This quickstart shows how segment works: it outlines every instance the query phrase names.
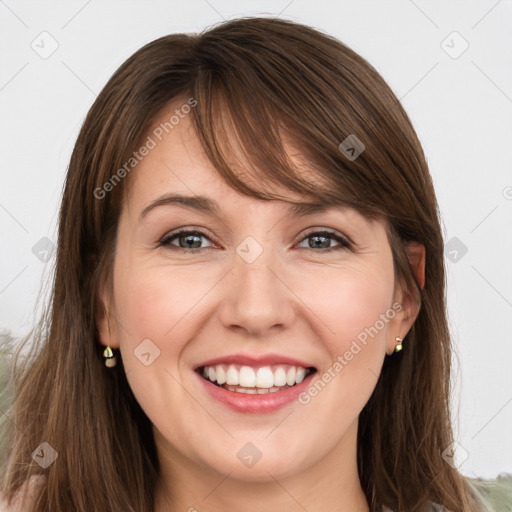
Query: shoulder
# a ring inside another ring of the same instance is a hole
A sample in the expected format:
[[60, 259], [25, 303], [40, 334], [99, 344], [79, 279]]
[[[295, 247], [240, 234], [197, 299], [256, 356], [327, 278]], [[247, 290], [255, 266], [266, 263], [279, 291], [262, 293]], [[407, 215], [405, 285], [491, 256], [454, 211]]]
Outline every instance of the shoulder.
[[2, 494], [0, 494], [0, 512], [27, 512], [31, 511], [34, 504], [38, 489], [44, 482], [47, 478], [43, 475], [32, 475], [28, 481], [24, 484], [22, 486], [9, 505]]
[[478, 497], [490, 512], [499, 512], [512, 510], [512, 473], [501, 473], [494, 479], [470, 478], [466, 478]]
[[[512, 473], [501, 473], [494, 479], [472, 478], [466, 477], [466, 480], [487, 512], [512, 512]], [[435, 503], [431, 503], [431, 512], [443, 511], [447, 509]], [[384, 506], [382, 512], [393, 512], [392, 510]]]

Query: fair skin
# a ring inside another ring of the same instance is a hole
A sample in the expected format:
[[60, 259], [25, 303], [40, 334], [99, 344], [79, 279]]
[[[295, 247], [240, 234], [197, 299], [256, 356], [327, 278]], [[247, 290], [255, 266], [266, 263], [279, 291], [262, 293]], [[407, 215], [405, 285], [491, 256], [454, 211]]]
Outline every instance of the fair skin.
[[[418, 313], [419, 305], [395, 287], [392, 255], [382, 221], [369, 221], [352, 209], [334, 208], [303, 217], [289, 215], [289, 205], [282, 201], [263, 201], [239, 194], [220, 178], [205, 156], [186, 116], [138, 165], [130, 177], [129, 191], [121, 213], [113, 272], [113, 296], [103, 291], [100, 298], [109, 315], [97, 314], [101, 343], [120, 349], [129, 385], [152, 424], [161, 468], [155, 499], [155, 511], [231, 511], [258, 512], [262, 510], [363, 512], [370, 511], [358, 478], [356, 456], [358, 416], [374, 389], [386, 354], [393, 354], [396, 336], [405, 337]], [[264, 355], [270, 353], [297, 358], [316, 368], [311, 384], [329, 369], [365, 328], [371, 326], [397, 302], [403, 306], [307, 405], [295, 400], [278, 410], [256, 414], [233, 410], [210, 396], [194, 369], [203, 361], [233, 354]], [[206, 196], [218, 202], [220, 216], [171, 204], [157, 206], [140, 215], [157, 198], [170, 193], [192, 196]], [[251, 264], [241, 257], [236, 248], [250, 235], [264, 251]], [[422, 246], [411, 244], [408, 255], [419, 282], [423, 284], [425, 255]], [[147, 338], [161, 353], [147, 367], [133, 352]], [[354, 241], [351, 249], [328, 237], [318, 249], [313, 233], [328, 230]], [[248, 442], [256, 447], [262, 457], [249, 468], [236, 454]], [[202, 229], [207, 235], [177, 236], [168, 245], [158, 246], [158, 242], [177, 229]], [[176, 102], [162, 113], [155, 126], [167, 119], [181, 102]], [[281, 189], [280, 194], [297, 201], [303, 198]]]

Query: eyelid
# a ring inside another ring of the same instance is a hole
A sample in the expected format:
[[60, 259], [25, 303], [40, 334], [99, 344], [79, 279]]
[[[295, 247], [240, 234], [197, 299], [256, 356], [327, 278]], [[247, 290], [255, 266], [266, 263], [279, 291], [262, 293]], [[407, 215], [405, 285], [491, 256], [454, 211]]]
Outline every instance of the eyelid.
[[[193, 226], [185, 226], [187, 227], [177, 228], [177, 229], [167, 233], [159, 239], [157, 243], [156, 242], [157, 247], [168, 245], [172, 245], [168, 241], [172, 238], [177, 236], [183, 233], [195, 233], [199, 234], [210, 241], [214, 245], [218, 246], [213, 237], [206, 232], [201, 228]], [[188, 249], [189, 251], [196, 251], [205, 249], [207, 248], [199, 248], [195, 249]], [[178, 249], [182, 249], [187, 250], [187, 249], [179, 247], [177, 246], [172, 246]]]
[[294, 243], [295, 244], [302, 241], [309, 236], [313, 234], [319, 234], [324, 233], [332, 235], [341, 239], [346, 244], [348, 248], [351, 248], [355, 245], [351, 239], [345, 234], [331, 228], [319, 227], [308, 228], [305, 233], [302, 233], [299, 237]]
[[[334, 240], [338, 242], [339, 246], [328, 248], [321, 250], [317, 250], [310, 248], [305, 248], [319, 253], [332, 251], [343, 248], [353, 250], [355, 244], [352, 241], [350, 237], [334, 229], [330, 228], [316, 226], [307, 229], [306, 232], [302, 232], [293, 242], [294, 246], [304, 241], [313, 234], [322, 235], [330, 235]], [[218, 248], [219, 245], [212, 236], [207, 233], [201, 228], [194, 226], [185, 226], [167, 233], [159, 239], [156, 245], [158, 247], [172, 246], [175, 249], [191, 253], [202, 251], [212, 247], [192, 248], [184, 248], [172, 245], [169, 239], [177, 237], [182, 234], [197, 234], [209, 240], [213, 246]]]

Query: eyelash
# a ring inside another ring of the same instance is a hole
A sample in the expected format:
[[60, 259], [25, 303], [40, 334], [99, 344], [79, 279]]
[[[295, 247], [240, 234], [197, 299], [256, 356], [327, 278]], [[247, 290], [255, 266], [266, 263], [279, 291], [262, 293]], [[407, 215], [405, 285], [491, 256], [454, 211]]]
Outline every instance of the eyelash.
[[[171, 241], [184, 235], [197, 235], [205, 238], [213, 243], [207, 235], [202, 231], [198, 229], [192, 230], [188, 230], [184, 229], [166, 236], [158, 242], [157, 247], [168, 247], [173, 249], [171, 250], [179, 250], [184, 253], [197, 253], [209, 247], [197, 248], [184, 248], [171, 245]], [[304, 248], [316, 252], [329, 252], [346, 249], [351, 249], [352, 247], [351, 243], [344, 237], [332, 231], [321, 230], [319, 231], [312, 231], [303, 236], [298, 242], [301, 242], [315, 235], [330, 238], [339, 243], [339, 245], [335, 247], [317, 250], [313, 248]]]

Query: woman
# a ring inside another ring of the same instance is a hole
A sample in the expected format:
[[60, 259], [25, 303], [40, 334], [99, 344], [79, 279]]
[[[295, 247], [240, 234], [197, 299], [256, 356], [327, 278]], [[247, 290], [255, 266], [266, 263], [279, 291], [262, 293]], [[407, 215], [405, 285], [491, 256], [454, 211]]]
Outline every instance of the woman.
[[[149, 43], [128, 59], [108, 82], [88, 113], [72, 155], [61, 207], [55, 281], [51, 307], [35, 338], [34, 357], [18, 373], [10, 427], [13, 433], [4, 466], [3, 494], [24, 510], [85, 511], [243, 510], [430, 511], [485, 511], [483, 488], [458, 472], [451, 456], [454, 441], [449, 416], [450, 340], [445, 313], [443, 243], [434, 191], [421, 145], [402, 106], [375, 69], [339, 41], [303, 25], [277, 19], [249, 18], [229, 21], [197, 35], [174, 34]], [[27, 488], [33, 494], [19, 504]], [[503, 479], [505, 492], [512, 484], [508, 478]]]

